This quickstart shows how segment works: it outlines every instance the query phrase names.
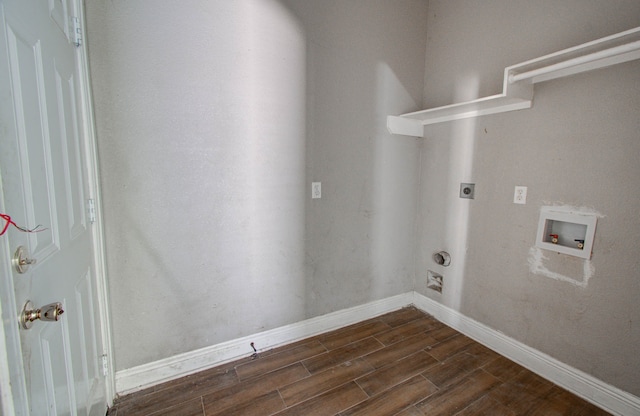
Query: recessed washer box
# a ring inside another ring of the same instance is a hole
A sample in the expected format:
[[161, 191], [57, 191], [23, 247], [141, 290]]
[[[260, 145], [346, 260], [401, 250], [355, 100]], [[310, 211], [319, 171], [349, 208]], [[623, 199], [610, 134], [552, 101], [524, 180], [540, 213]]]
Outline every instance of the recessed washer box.
[[540, 215], [536, 240], [536, 246], [545, 249], [586, 259], [590, 259], [591, 256], [597, 220], [596, 216], [592, 214], [569, 211], [556, 207], [542, 207]]

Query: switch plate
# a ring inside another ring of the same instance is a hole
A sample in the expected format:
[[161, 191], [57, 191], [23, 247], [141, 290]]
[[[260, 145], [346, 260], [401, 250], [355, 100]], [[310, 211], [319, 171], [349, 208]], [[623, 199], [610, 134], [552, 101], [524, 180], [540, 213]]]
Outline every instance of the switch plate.
[[312, 182], [312, 199], [320, 199], [321, 197], [321, 182]]
[[527, 187], [525, 186], [515, 186], [514, 194], [514, 198], [513, 202], [516, 204], [526, 204], [527, 191]]

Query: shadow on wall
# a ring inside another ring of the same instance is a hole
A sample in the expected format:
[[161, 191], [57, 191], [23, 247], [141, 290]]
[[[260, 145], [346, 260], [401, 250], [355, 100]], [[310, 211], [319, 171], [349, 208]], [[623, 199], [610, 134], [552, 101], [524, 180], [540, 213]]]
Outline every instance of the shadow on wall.
[[420, 155], [423, 139], [391, 135], [386, 128], [386, 119], [388, 115], [397, 113], [402, 110], [411, 111], [418, 109], [420, 105], [387, 62], [378, 62], [376, 69], [375, 106], [375, 123], [373, 123], [372, 192], [371, 243], [371, 299], [377, 299], [394, 295], [402, 283], [402, 276], [411, 275], [410, 286], [404, 290], [413, 290], [414, 263], [417, 214], [416, 210], [419, 191], [419, 177]]
[[414, 246], [420, 141], [414, 138], [391, 136], [386, 129], [386, 115], [420, 109], [426, 36], [426, 2], [414, 1], [394, 2], [354, 0], [350, 1], [284, 1], [303, 23], [307, 38], [307, 186], [314, 181], [322, 181], [322, 198], [313, 200], [307, 197], [306, 220], [306, 245], [307, 317], [313, 317], [412, 290], [414, 275]]
[[[183, 5], [145, 1], [88, 5], [87, 10], [99, 151], [101, 160], [107, 250], [117, 368], [121, 370], [305, 319], [304, 238], [305, 217], [306, 53], [305, 34], [296, 18], [277, 1], [211, 2], [192, 0]], [[131, 319], [142, 312], [154, 315], [152, 319]], [[152, 348], [139, 348], [141, 338]], [[200, 319], [183, 322], [195, 313]]]
[[[426, 164], [422, 178], [426, 195], [421, 196], [428, 213], [422, 220], [422, 236], [418, 238], [425, 250], [421, 255], [423, 260], [420, 264], [444, 276], [442, 295], [438, 295], [424, 287], [416, 289], [433, 296], [440, 296], [440, 300], [446, 305], [456, 310], [461, 310], [464, 289], [470, 213], [474, 200], [459, 198], [460, 183], [475, 183], [473, 172], [473, 165], [476, 141], [475, 135], [476, 118], [469, 118], [443, 124], [428, 126], [425, 132], [425, 140], [429, 141], [433, 131], [437, 137], [446, 137], [446, 143], [434, 141], [424, 148], [426, 153], [422, 162]], [[456, 103], [477, 99], [479, 84], [479, 76], [470, 75], [457, 81], [454, 97]], [[445, 268], [434, 263], [432, 259], [432, 254], [441, 250], [447, 251], [451, 256], [451, 265]], [[424, 278], [427, 270], [419, 270], [418, 274]], [[476, 187], [476, 194], [484, 189]], [[443, 158], [437, 155], [448, 155]]]
[[[362, 0], [325, 2], [282, 0], [219, 2], [192, 0], [179, 4], [142, 0], [134, 2], [103, 2], [87, 4], [90, 53], [105, 207], [105, 220], [117, 370], [121, 370], [400, 293], [413, 289], [419, 152], [422, 141], [392, 136], [386, 130], [385, 117], [421, 108], [426, 30], [426, 2], [419, 0], [396, 2]], [[322, 199], [311, 201], [309, 183], [322, 181]], [[142, 311], [155, 314], [153, 319], [133, 319]], [[196, 312], [204, 320], [182, 321]], [[140, 338], [154, 347], [138, 349]]]
[[[242, 170], [249, 175], [247, 214], [249, 236], [246, 242], [249, 249], [247, 279], [242, 289], [232, 291], [236, 294], [246, 292], [244, 308], [249, 308], [268, 295], [263, 315], [273, 314], [268, 321], [259, 318], [260, 314], [253, 314], [258, 321], [251, 330], [256, 331], [302, 319], [305, 310], [304, 301], [305, 283], [302, 277], [304, 270], [305, 223], [304, 201], [307, 196], [305, 183], [306, 111], [306, 35], [298, 19], [279, 1], [243, 3], [248, 20], [246, 28], [248, 54], [246, 66], [248, 73], [245, 86], [247, 97], [247, 127], [251, 142], [247, 149], [246, 165]], [[242, 253], [242, 247], [238, 247], [237, 253]]]

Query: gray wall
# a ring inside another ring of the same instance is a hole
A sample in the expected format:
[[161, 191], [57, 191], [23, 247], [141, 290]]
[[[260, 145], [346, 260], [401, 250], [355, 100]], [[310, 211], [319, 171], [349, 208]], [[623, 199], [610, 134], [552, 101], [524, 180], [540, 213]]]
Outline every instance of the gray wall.
[[[630, 1], [435, 1], [417, 1], [306, 1], [163, 2], [135, 1], [87, 2], [88, 33], [105, 207], [105, 220], [117, 369], [124, 369], [318, 315], [415, 289], [489, 326], [618, 387], [639, 396], [639, 271], [640, 143], [640, 64], [636, 62], [537, 85], [533, 109], [428, 127], [425, 141], [386, 134], [384, 116], [423, 108], [429, 107], [500, 93], [503, 67], [636, 26], [640, 17], [640, 2]], [[533, 249], [539, 211], [543, 205], [568, 205], [600, 215], [591, 262]], [[444, 272], [445, 284], [442, 296], [426, 288], [426, 269]], [[476, 200], [461, 200], [456, 196], [461, 181], [476, 182]], [[454, 263], [441, 269], [430, 258], [436, 249], [450, 250]], [[527, 205], [512, 204], [514, 185], [529, 186]], [[310, 181], [322, 181], [323, 199], [310, 200]]]
[[308, 1], [290, 0], [290, 7], [300, 19], [307, 35], [307, 176], [310, 181], [322, 181], [323, 198], [319, 200], [307, 200], [306, 243], [306, 305], [308, 318], [412, 290], [414, 277], [414, 251], [419, 151], [422, 141], [414, 138], [391, 136], [386, 129], [386, 116], [415, 110], [422, 107], [422, 98], [427, 11], [426, 2], [418, 0], [389, 2], [384, 0], [336, 1]]
[[[640, 272], [640, 197], [640, 61], [536, 85], [533, 109], [426, 127], [422, 153], [421, 190], [416, 290], [526, 344], [624, 390], [640, 396], [640, 320]], [[427, 57], [425, 76], [425, 105], [429, 107], [500, 93], [504, 67], [637, 26], [640, 19], [640, 1], [567, 1], [489, 0], [481, 2], [455, 0], [429, 1]], [[533, 248], [541, 206], [564, 205], [599, 215], [591, 262]], [[444, 289], [442, 295], [425, 288], [427, 269], [444, 273]], [[452, 253], [452, 265], [446, 269], [434, 264], [430, 255], [440, 248]], [[458, 199], [459, 182], [476, 182], [475, 200]], [[528, 186], [527, 205], [512, 204], [514, 185]]]
[[[391, 137], [384, 128], [384, 116], [421, 108], [426, 36], [426, 2], [418, 0], [389, 1], [292, 1], [287, 5], [274, 0], [200, 1], [116, 1], [87, 2], [88, 37], [103, 191], [107, 254], [116, 365], [121, 370], [413, 289], [415, 211], [420, 140]], [[310, 200], [310, 181], [322, 181], [323, 199]]]

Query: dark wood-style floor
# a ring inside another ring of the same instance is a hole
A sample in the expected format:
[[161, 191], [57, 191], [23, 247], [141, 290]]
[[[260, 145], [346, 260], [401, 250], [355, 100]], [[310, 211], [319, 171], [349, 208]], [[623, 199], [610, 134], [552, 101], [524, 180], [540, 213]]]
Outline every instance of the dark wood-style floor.
[[119, 398], [109, 412], [110, 416], [154, 415], [197, 416], [226, 415], [342, 415], [396, 415], [400, 416], [453, 415], [606, 415], [609, 414], [501, 356], [414, 308], [404, 309], [260, 354], [256, 359], [246, 358]]

